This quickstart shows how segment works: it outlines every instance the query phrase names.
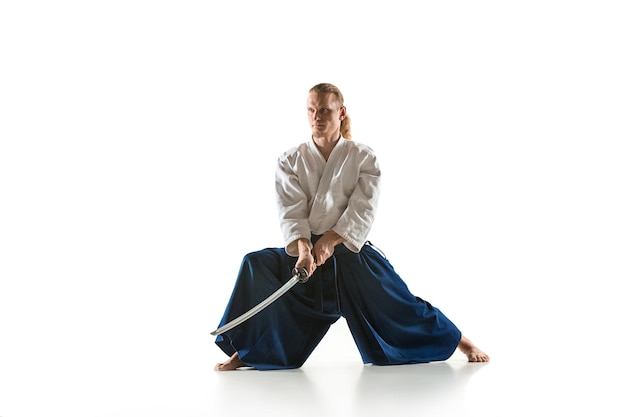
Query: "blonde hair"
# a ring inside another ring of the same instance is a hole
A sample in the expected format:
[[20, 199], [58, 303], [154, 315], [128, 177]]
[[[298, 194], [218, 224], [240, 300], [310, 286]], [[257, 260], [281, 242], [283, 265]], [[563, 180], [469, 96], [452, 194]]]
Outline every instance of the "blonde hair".
[[[332, 84], [328, 83], [321, 83], [316, 85], [309, 90], [309, 93], [315, 92], [316, 93], [332, 93], [335, 97], [340, 107], [344, 107], [344, 100], [343, 96], [341, 92], [337, 87]], [[350, 117], [346, 114], [340, 125], [340, 132], [342, 136], [346, 139], [351, 139], [351, 122]]]

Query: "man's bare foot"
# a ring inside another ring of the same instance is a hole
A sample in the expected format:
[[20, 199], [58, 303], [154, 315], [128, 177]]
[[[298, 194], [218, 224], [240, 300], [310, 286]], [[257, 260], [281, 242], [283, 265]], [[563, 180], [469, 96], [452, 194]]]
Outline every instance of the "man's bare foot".
[[214, 371], [227, 371], [234, 370], [238, 368], [248, 366], [243, 362], [239, 358], [238, 352], [236, 352], [225, 362], [216, 364]]
[[489, 356], [476, 347], [471, 341], [464, 336], [462, 336], [461, 340], [458, 347], [468, 358], [468, 362], [489, 362]]

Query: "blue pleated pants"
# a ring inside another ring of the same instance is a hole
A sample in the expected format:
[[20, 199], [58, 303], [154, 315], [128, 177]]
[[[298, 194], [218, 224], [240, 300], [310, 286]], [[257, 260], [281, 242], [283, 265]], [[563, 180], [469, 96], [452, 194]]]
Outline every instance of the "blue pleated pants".
[[[298, 283], [292, 289], [259, 313], [243, 323], [217, 337], [215, 343], [229, 356], [237, 352], [244, 363], [259, 370], [288, 369], [301, 367], [324, 336], [331, 325], [341, 317], [345, 318], [364, 363], [383, 365], [418, 363], [446, 360], [453, 354], [461, 338], [461, 332], [440, 310], [410, 292], [405, 283], [382, 254], [368, 243], [356, 254], [342, 245], [336, 246], [334, 256], [316, 270], [306, 283]], [[297, 259], [286, 254], [284, 248], [269, 248], [247, 254], [244, 258], [234, 289], [219, 326], [223, 325], [244, 313], [270, 295], [292, 277], [292, 270]]]

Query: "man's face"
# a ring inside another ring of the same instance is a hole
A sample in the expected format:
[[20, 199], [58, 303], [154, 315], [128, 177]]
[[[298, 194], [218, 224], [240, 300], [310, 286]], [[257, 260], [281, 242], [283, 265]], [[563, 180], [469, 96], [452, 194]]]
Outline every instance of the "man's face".
[[341, 120], [345, 117], [346, 111], [345, 107], [340, 107], [333, 93], [321, 93], [311, 92], [308, 97], [307, 104], [308, 120], [313, 132], [313, 137], [325, 137], [328, 139], [336, 139], [339, 135], [339, 131]]

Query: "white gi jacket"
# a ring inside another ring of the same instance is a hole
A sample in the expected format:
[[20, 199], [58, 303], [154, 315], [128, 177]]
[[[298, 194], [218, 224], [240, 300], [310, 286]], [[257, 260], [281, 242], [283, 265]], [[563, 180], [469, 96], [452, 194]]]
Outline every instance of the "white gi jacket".
[[301, 238], [311, 239], [312, 234], [321, 235], [331, 229], [344, 238], [346, 247], [354, 252], [359, 252], [364, 243], [373, 223], [379, 196], [380, 170], [374, 152], [367, 146], [341, 137], [326, 162], [312, 139], [285, 152], [279, 157], [276, 172], [276, 188], [279, 219], [285, 242], [286, 252], [292, 256], [298, 256], [297, 240]]

